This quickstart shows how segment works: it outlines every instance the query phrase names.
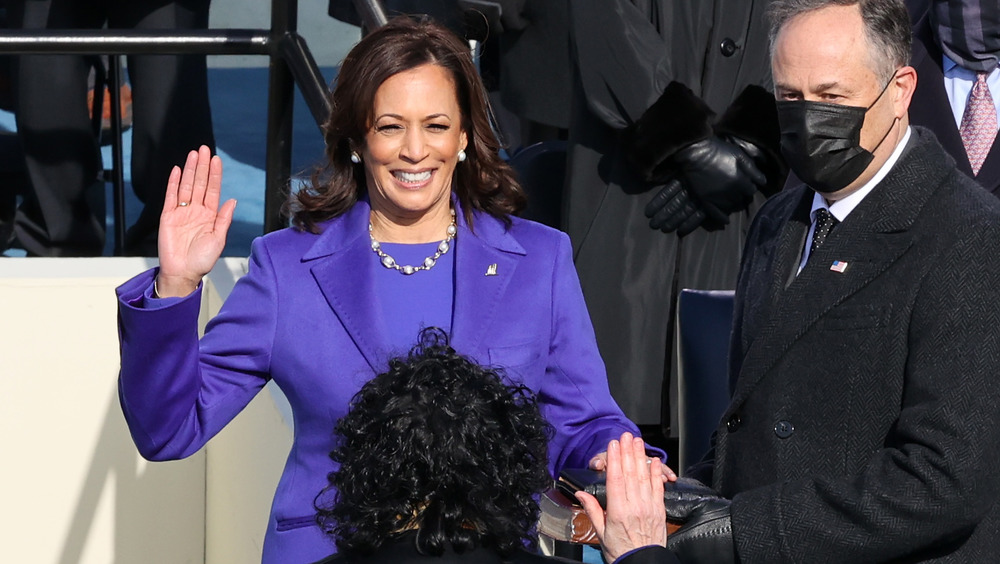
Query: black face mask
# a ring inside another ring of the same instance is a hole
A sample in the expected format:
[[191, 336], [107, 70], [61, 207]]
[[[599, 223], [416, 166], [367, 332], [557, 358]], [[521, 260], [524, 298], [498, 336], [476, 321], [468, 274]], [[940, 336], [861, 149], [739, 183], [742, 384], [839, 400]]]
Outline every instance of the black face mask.
[[889, 134], [891, 127], [871, 152], [860, 146], [860, 134], [867, 111], [878, 102], [893, 79], [889, 80], [874, 102], [868, 108], [810, 101], [777, 101], [778, 118], [781, 134], [780, 145], [781, 151], [792, 171], [812, 188], [821, 193], [831, 193], [839, 191], [858, 178], [874, 159], [873, 153]]

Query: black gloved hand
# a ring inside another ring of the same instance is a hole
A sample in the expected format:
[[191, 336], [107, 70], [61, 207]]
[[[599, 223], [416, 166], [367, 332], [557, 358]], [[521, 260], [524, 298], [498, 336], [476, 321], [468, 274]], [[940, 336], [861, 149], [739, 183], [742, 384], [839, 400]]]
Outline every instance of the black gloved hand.
[[682, 523], [686, 521], [691, 512], [707, 498], [716, 498], [720, 497], [717, 492], [710, 487], [695, 479], [686, 477], [679, 477], [674, 481], [664, 483], [664, 502], [668, 520], [677, 523]]
[[731, 502], [725, 498], [714, 496], [707, 496], [698, 500], [666, 505], [668, 520], [684, 522], [680, 529], [668, 536], [667, 547], [683, 563], [735, 564], [737, 560], [733, 536], [730, 510]]
[[648, 203], [645, 212], [650, 221], [650, 227], [667, 232], [677, 231], [678, 235], [686, 235], [701, 225], [710, 231], [728, 225], [728, 214], [744, 209], [749, 205], [758, 189], [766, 185], [767, 180], [754, 163], [753, 157], [760, 152], [753, 144], [737, 138], [714, 136], [691, 144], [679, 150], [660, 166], [664, 175], [673, 176]]
[[665, 233], [675, 232], [682, 237], [692, 232], [705, 222], [707, 217], [711, 218], [708, 223], [707, 229], [716, 230], [729, 223], [727, 216], [710, 204], [696, 204], [690, 196], [688, 190], [679, 178], [675, 178], [668, 181], [648, 203], [645, 208], [645, 216], [650, 219], [649, 224], [652, 229], [659, 229]]

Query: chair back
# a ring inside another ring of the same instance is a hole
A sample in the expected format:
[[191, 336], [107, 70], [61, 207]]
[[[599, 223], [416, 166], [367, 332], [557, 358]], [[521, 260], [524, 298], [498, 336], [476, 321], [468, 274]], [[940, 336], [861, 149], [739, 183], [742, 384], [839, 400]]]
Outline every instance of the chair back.
[[679, 296], [677, 324], [678, 344], [678, 399], [679, 467], [680, 471], [696, 463], [708, 452], [712, 435], [730, 400], [728, 380], [728, 353], [733, 314], [734, 292], [683, 289]]
[[565, 141], [554, 140], [539, 142], [519, 150], [510, 158], [509, 163], [515, 170], [528, 198], [528, 205], [522, 217], [556, 228], [560, 227], [562, 195], [566, 169], [567, 145]]

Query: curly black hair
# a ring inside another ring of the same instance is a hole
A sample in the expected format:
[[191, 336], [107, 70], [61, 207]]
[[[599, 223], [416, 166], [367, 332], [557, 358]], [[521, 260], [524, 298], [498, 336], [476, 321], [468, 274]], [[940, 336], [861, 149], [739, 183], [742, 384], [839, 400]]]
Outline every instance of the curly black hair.
[[316, 497], [317, 521], [326, 533], [334, 537], [340, 552], [357, 555], [369, 554], [397, 534], [416, 529], [417, 548], [422, 554], [441, 555], [449, 544], [458, 554], [482, 545], [505, 556], [532, 542], [539, 509], [534, 496], [553, 484], [547, 469], [547, 446], [552, 430], [539, 411], [534, 393], [522, 385], [505, 385], [501, 371], [482, 367], [452, 350], [442, 330], [432, 328], [421, 331], [418, 343], [406, 357], [391, 360], [388, 371], [370, 380], [353, 398], [350, 412], [337, 423], [338, 445], [329, 455], [341, 467], [328, 475], [329, 486]]

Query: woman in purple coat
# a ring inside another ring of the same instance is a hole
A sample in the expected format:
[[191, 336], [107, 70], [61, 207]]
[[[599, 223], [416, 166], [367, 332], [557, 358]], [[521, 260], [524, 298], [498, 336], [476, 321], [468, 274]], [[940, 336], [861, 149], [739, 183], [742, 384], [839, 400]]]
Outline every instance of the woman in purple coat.
[[555, 433], [549, 448], [549, 472], [566, 467], [601, 467], [605, 445], [624, 431], [636, 432], [611, 397], [565, 234], [512, 216], [524, 206], [524, 196], [510, 168], [499, 157], [483, 89], [466, 46], [446, 30], [432, 23], [398, 19], [362, 39], [343, 62], [332, 97], [332, 114], [325, 127], [327, 166], [293, 201], [293, 226], [255, 240], [248, 270], [198, 342], [200, 282], [220, 256], [236, 202], [228, 201], [219, 208], [221, 164], [204, 146], [170, 174], [159, 236], [160, 267], [140, 275], [118, 288], [121, 349], [120, 402], [141, 455], [154, 461], [189, 457], [237, 415], [267, 382], [273, 379], [288, 398], [294, 415], [294, 442], [274, 498], [263, 553], [263, 562], [313, 562], [335, 550], [316, 524], [315, 496], [327, 485], [335, 421], [346, 413], [350, 398], [393, 357], [411, 348], [421, 327], [444, 327], [456, 351], [483, 364], [502, 367], [509, 378], [532, 389]]

